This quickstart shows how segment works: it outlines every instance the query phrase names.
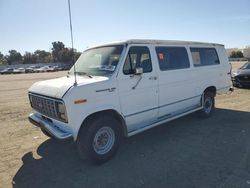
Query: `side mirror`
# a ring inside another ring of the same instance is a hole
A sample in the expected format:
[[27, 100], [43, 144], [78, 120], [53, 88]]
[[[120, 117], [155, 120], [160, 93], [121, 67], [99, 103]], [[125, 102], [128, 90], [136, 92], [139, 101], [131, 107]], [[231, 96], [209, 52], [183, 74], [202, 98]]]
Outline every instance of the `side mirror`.
[[135, 70], [135, 75], [139, 75], [143, 74], [143, 68], [139, 67], [138, 66]]

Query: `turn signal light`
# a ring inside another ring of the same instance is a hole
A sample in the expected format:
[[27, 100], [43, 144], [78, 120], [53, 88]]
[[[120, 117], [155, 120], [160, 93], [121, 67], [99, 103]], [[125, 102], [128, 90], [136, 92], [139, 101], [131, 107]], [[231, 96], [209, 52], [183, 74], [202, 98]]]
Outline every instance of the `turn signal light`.
[[75, 99], [74, 104], [79, 104], [87, 102], [87, 100], [85, 99], [78, 99], [80, 100], [76, 100]]

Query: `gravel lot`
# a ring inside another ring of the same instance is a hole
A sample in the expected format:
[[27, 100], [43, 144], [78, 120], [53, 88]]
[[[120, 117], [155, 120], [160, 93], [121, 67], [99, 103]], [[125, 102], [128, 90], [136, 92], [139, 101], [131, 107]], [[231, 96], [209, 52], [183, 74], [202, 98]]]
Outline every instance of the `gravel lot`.
[[[250, 89], [237, 89], [232, 94], [216, 96], [216, 109], [213, 117], [205, 120], [199, 119], [193, 114], [157, 127], [125, 140], [118, 153], [112, 160], [100, 166], [95, 166], [80, 160], [75, 149], [75, 145], [69, 142], [61, 142], [49, 139], [37, 128], [32, 125], [27, 121], [27, 117], [32, 110], [29, 105], [27, 94], [28, 87], [35, 81], [58, 77], [66, 74], [66, 72], [59, 72], [55, 73], [44, 73], [0, 76], [0, 187], [108, 187], [158, 187], [210, 188], [239, 188], [250, 187]], [[234, 69], [240, 65], [234, 63]]]

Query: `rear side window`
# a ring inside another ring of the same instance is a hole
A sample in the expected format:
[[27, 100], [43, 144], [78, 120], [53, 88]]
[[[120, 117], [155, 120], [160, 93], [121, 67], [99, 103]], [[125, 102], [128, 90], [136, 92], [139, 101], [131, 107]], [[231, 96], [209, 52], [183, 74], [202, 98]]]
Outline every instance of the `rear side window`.
[[156, 51], [158, 59], [160, 70], [164, 71], [167, 70], [182, 69], [191, 67], [190, 66], [188, 56], [186, 48], [182, 47], [156, 47]]
[[150, 54], [148, 47], [138, 46], [133, 46], [131, 47], [130, 47], [123, 69], [124, 74], [134, 74], [137, 67], [139, 67], [143, 68], [143, 73], [147, 73], [152, 71], [152, 66]]
[[192, 55], [193, 62], [194, 66], [200, 66], [213, 65], [220, 64], [218, 56], [215, 48], [190, 48]]

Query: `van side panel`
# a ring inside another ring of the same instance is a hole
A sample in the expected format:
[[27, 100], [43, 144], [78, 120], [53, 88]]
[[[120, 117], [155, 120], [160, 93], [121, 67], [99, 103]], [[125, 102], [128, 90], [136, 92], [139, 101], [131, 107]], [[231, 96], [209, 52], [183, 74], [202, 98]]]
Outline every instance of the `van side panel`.
[[[195, 109], [201, 106], [201, 98], [205, 89], [211, 86], [216, 87], [216, 91], [220, 94], [228, 91], [231, 86], [231, 79], [229, 74], [230, 70], [230, 67], [226, 53], [226, 52], [223, 46], [209, 47], [203, 46], [187, 46], [190, 64], [190, 68], [171, 70], [163, 71], [159, 70], [159, 113], [158, 117], [160, 120], [165, 118], [169, 118], [176, 115]], [[215, 49], [219, 60], [219, 64], [199, 66], [194, 66], [193, 58], [190, 49], [191, 47], [194, 48]]]
[[[215, 86], [218, 94], [224, 93], [224, 92], [228, 91], [231, 86], [231, 78], [229, 73], [230, 71], [230, 65], [229, 65], [227, 56], [225, 50], [223, 46], [216, 46], [218, 47], [213, 47], [215, 48], [220, 62], [219, 64], [194, 67], [192, 73], [193, 71], [192, 77], [189, 78], [196, 82], [196, 87], [195, 89], [197, 94], [202, 94], [206, 88], [211, 86]], [[199, 48], [203, 48], [201, 47], [196, 47]]]
[[232, 87], [231, 74], [231, 67], [229, 63], [228, 57], [225, 48], [222, 46], [220, 46], [215, 49], [217, 50], [220, 61], [223, 66], [223, 68], [221, 68], [221, 71], [220, 76], [217, 82], [217, 92], [218, 94], [222, 94], [226, 92]]
[[[202, 93], [196, 92], [195, 88], [197, 84], [196, 80], [193, 77], [193, 73], [192, 62], [190, 58], [189, 51], [187, 47], [179, 45], [180, 46], [161, 46], [163, 47], [168, 47], [173, 48], [171, 47], [186, 48], [190, 66], [189, 68], [183, 68], [172, 70], [157, 70], [159, 71], [158, 75], [159, 79], [158, 83], [159, 85], [159, 106], [158, 119], [160, 120], [172, 117], [177, 115], [194, 109], [200, 107], [200, 99]], [[158, 67], [160, 62], [156, 60]]]

